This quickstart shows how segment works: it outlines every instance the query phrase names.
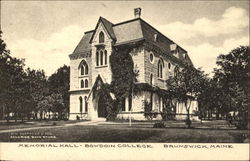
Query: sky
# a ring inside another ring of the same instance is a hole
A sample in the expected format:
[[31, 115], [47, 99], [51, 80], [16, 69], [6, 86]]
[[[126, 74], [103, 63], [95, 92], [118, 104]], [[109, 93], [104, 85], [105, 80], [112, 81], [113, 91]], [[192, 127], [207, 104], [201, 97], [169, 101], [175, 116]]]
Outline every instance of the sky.
[[249, 45], [249, 1], [1, 1], [1, 29], [3, 32], [3, 38], [7, 45], [7, 47], [11, 52], [12, 56], [25, 59], [26, 66], [35, 69], [43, 69], [48, 77], [64, 64], [69, 65], [69, 59], [68, 55], [72, 53], [85, 32], [94, 29], [99, 17], [102, 16], [115, 24], [124, 21], [129, 20], [134, 18], [133, 8], [142, 7], [141, 18], [153, 26], [165, 35], [182, 47], [187, 50], [196, 68], [200, 67], [207, 73], [211, 73], [216, 66], [216, 57], [221, 54], [226, 54], [233, 49], [241, 45]]

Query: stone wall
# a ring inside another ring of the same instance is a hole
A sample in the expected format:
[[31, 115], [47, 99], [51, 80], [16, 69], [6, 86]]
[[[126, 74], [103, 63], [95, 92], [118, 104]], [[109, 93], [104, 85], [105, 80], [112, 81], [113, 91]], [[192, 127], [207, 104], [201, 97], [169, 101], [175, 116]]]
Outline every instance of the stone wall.
[[[75, 120], [77, 115], [82, 119], [86, 119], [87, 117], [87, 111], [85, 111], [85, 99], [83, 98], [88, 97], [89, 91], [90, 90], [84, 90], [86, 91], [81, 91], [71, 92], [70, 97], [70, 120]], [[80, 102], [79, 98], [82, 97], [82, 114], [80, 111]], [[89, 111], [89, 106], [88, 109]]]
[[138, 82], [143, 83], [145, 83], [145, 60], [144, 62], [145, 53], [143, 47], [137, 47], [139, 48], [134, 48], [131, 52], [130, 54], [133, 60], [134, 64], [134, 69], [135, 71], [139, 71], [139, 74], [137, 78]]
[[[92, 79], [94, 82], [99, 74], [105, 83], [110, 83], [112, 79], [112, 75], [110, 65], [110, 61], [109, 61], [112, 50], [112, 40], [109, 35], [105, 28], [104, 27], [102, 23], [100, 23], [99, 26], [98, 26], [92, 42], [92, 67], [91, 69], [93, 74], [92, 75]], [[100, 66], [96, 66], [96, 58], [97, 46], [100, 45], [99, 42], [99, 33], [102, 32], [103, 32], [105, 37], [104, 41], [105, 42], [101, 44], [105, 49], [107, 52], [107, 65]]]
[[[90, 70], [92, 68], [92, 64], [91, 57], [86, 57], [88, 58], [82, 58], [70, 60], [70, 91], [79, 90], [80, 90], [80, 80], [83, 79], [87, 78], [89, 83], [89, 87], [87, 88], [90, 88], [92, 84], [92, 70]], [[89, 71], [88, 72], [88, 76], [81, 77], [80, 74], [79, 66], [80, 64], [84, 59], [88, 65]]]

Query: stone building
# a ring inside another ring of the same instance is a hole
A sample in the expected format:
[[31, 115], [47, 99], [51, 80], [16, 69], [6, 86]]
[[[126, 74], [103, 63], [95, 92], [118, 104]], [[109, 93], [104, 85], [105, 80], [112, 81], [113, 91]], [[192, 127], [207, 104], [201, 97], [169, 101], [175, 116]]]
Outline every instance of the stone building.
[[[167, 89], [166, 82], [170, 75], [173, 75], [175, 70], [182, 67], [184, 62], [192, 64], [186, 50], [181, 47], [161, 33], [141, 18], [140, 17], [140, 9], [135, 9], [135, 18], [131, 20], [115, 24], [101, 17], [99, 19], [94, 30], [85, 32], [82, 38], [72, 54], [69, 55], [70, 61], [70, 119], [76, 119], [77, 116], [84, 119], [94, 120], [100, 118], [104, 118], [108, 115], [104, 105], [106, 101], [93, 92], [94, 88], [98, 88], [101, 83], [111, 83], [112, 79], [112, 74], [109, 60], [113, 47], [126, 46], [133, 46], [133, 49], [130, 54], [133, 60], [135, 69], [139, 71], [138, 83], [146, 83], [151, 86], [158, 87], [162, 89]], [[161, 112], [164, 105], [161, 97], [159, 97], [157, 93], [151, 93], [147, 91], [144, 91], [135, 97], [125, 98], [124, 106], [118, 116], [126, 119], [130, 115], [134, 119], [145, 119], [144, 113], [144, 102], [146, 100], [152, 103], [152, 111], [157, 112]], [[175, 110], [176, 113], [185, 114], [186, 111], [182, 103], [177, 103]], [[190, 111], [197, 110], [197, 104], [194, 100]]]

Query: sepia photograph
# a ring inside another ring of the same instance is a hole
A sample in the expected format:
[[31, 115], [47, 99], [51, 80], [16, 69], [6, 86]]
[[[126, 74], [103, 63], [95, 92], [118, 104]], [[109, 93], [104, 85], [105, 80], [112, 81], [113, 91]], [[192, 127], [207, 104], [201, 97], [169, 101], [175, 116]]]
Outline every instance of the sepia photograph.
[[249, 146], [250, 114], [250, 73], [249, 32], [249, 1], [92, 1], [13, 1], [1, 0], [0, 49], [0, 156], [3, 152], [1, 146], [16, 142], [18, 148], [40, 145], [54, 147], [74, 147], [82, 145], [86, 148], [153, 148], [156, 143], [161, 143], [164, 149], [173, 148], [183, 148], [185, 143], [189, 149], [201, 145], [207, 149], [228, 148], [238, 145]]

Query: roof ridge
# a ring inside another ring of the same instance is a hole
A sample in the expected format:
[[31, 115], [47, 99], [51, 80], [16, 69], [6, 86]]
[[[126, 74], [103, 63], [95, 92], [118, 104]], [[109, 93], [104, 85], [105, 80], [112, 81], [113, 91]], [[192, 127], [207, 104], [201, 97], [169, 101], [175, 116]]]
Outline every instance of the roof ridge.
[[90, 42], [91, 42], [96, 32], [98, 26], [101, 21], [103, 25], [106, 30], [111, 38], [112, 39], [115, 41], [116, 41], [116, 37], [113, 30], [113, 23], [112, 23], [106, 19], [100, 16], [96, 25], [95, 29], [92, 31], [94, 31], [92, 36], [90, 40]]
[[100, 15], [100, 19], [103, 20], [104, 20], [112, 24], [113, 26], [114, 24], [112, 22], [101, 16]]
[[174, 41], [168, 37], [164, 34], [163, 34], [158, 30], [147, 22], [141, 18], [139, 18], [140, 20], [141, 21], [150, 27], [155, 30], [165, 38], [172, 42], [173, 43], [174, 43], [183, 50], [187, 52], [185, 49], [184, 49]]
[[140, 19], [142, 18], [135, 18], [133, 19], [132, 19], [121, 22], [114, 24], [112, 25], [115, 26], [122, 25], [123, 24], [135, 21]]

